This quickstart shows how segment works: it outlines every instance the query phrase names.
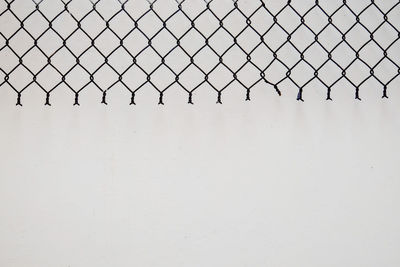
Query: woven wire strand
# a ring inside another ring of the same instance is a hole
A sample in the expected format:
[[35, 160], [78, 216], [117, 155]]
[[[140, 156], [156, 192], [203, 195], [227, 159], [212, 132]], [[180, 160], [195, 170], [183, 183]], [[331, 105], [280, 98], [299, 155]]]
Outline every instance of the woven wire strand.
[[[250, 100], [252, 88], [260, 84], [280, 95], [286, 90], [289, 83], [297, 89], [297, 100], [302, 101], [306, 88], [316, 83], [326, 89], [326, 99], [331, 101], [334, 87], [344, 81], [354, 89], [355, 98], [361, 100], [360, 89], [370, 80], [376, 81], [382, 89], [382, 98], [388, 98], [388, 87], [400, 76], [399, 55], [400, 26], [392, 19], [399, 13], [400, 1], [391, 1], [390, 6], [381, 7], [382, 1], [366, 1], [356, 10], [346, 0], [337, 1], [335, 8], [328, 11], [323, 1], [280, 1], [280, 8], [271, 8], [266, 1], [253, 1], [251, 7], [246, 0], [227, 1], [209, 0], [153, 0], [113, 0], [118, 6], [108, 15], [102, 6], [106, 0], [87, 1], [90, 7], [78, 16], [71, 6], [80, 4], [78, 0], [1, 0], [0, 17], [18, 26], [0, 31], [0, 88], [8, 87], [15, 91], [17, 98], [16, 105], [22, 106], [22, 97], [24, 92], [35, 86], [39, 87], [45, 94], [44, 105], [51, 105], [51, 95], [63, 87], [71, 91], [74, 105], [80, 105], [79, 95], [91, 85], [100, 90], [102, 103], [107, 105], [107, 93], [119, 86], [130, 93], [130, 105], [136, 105], [135, 96], [139, 91], [153, 89], [158, 93], [158, 103], [163, 106], [165, 93], [174, 85], [186, 92], [188, 103], [193, 104], [196, 92], [205, 86], [214, 89], [217, 103], [222, 103], [223, 92], [235, 85], [243, 88], [245, 100]], [[217, 61], [206, 68], [197, 61], [205, 51]], [[194, 85], [185, 83], [183, 77], [195, 71], [201, 78]], [[163, 41], [162, 35], [172, 39], [173, 46], [162, 52], [157, 44]], [[122, 53], [129, 63], [120, 68], [112, 59], [116, 53]], [[349, 40], [354, 33], [368, 36], [357, 47]], [[85, 26], [88, 21], [95, 18], [102, 23], [96, 32]], [[35, 50], [34, 61], [44, 61], [40, 68], [33, 69], [27, 62]], [[354, 68], [358, 71], [361, 67], [368, 72], [357, 80], [349, 73]], [[187, 41], [194, 33], [198, 38], [196, 50], [187, 46]], [[336, 58], [345, 47], [350, 55], [345, 64]], [[74, 63], [68, 66], [56, 59], [62, 52]], [[74, 37], [86, 44], [80, 51], [75, 50], [72, 44]], [[371, 46], [380, 56], [373, 62], [367, 58]], [[160, 84], [157, 80], [160, 73], [168, 74], [168, 84]], [[77, 71], [88, 80], [79, 85], [74, 81]], [[148, 59], [147, 54], [152, 54], [158, 64], [150, 67], [146, 66]], [[105, 49], [100, 43], [112, 37], [115, 45]], [[176, 30], [176, 23], [171, 23], [179, 17], [179, 23], [187, 25], [179, 34]], [[95, 53], [99, 65], [91, 69], [86, 62], [93, 59]], [[314, 49], [320, 50], [317, 63], [308, 54]], [[385, 43], [379, 38], [384, 30], [392, 33]], [[269, 37], [273, 32], [278, 32], [283, 39], [278, 45], [276, 39]], [[367, 14], [374, 12], [375, 25], [368, 24]], [[225, 34], [225, 46], [219, 46], [217, 35]], [[61, 32], [67, 20], [72, 30], [67, 34]], [[52, 83], [44, 82], [50, 70], [55, 78]], [[291, 28], [282, 18], [285, 13], [290, 13]], [[338, 24], [343, 16], [351, 22], [345, 27]], [[299, 44], [304, 31], [308, 32], [308, 42]], [[139, 37], [143, 46], [134, 50], [129, 42], [138, 43]], [[177, 56], [187, 60], [177, 68], [175, 63]], [[58, 9], [45, 8], [51, 2], [58, 1]], [[29, 5], [28, 12], [19, 12], [20, 4]], [[100, 82], [104, 70], [113, 75], [106, 75], [108, 82]], [[229, 58], [240, 57], [239, 64], [231, 65]], [[329, 46], [321, 39], [327, 34], [332, 40]], [[45, 28], [34, 28], [39, 19], [44, 22]], [[204, 20], [209, 23], [213, 22], [215, 26], [205, 30]], [[222, 69], [226, 74], [222, 86], [219, 73]], [[27, 77], [25, 84], [20, 85], [21, 72]], [[335, 76], [328, 71], [328, 65], [340, 74]], [[21, 40], [27, 44], [23, 49], [16, 49]], [[294, 75], [306, 67], [309, 74]], [[170, 9], [168, 15], [162, 8], [168, 2]], [[240, 19], [241, 23], [232, 28], [231, 23]], [[122, 34], [118, 29], [122, 26], [129, 29]], [[245, 45], [243, 39], [251, 40], [253, 45]], [[291, 61], [283, 51], [290, 49]], [[195, 4], [199, 7], [195, 13], [190, 9]], [[261, 27], [255, 21], [262, 16]], [[158, 22], [148, 26], [150, 18]], [[391, 69], [382, 76], [382, 70]], [[53, 49], [47, 49], [50, 42]], [[318, 22], [313, 21], [318, 14]], [[223, 9], [216, 6], [224, 4]], [[131, 84], [133, 78], [136, 82]], [[51, 36], [51, 41], [46, 41]]]

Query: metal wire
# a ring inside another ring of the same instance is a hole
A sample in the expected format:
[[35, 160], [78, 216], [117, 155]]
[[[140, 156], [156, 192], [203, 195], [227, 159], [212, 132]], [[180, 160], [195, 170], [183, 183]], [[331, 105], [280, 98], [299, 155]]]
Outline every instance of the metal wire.
[[[400, 74], [398, 42], [400, 38], [399, 28], [392, 18], [399, 14], [400, 1], [391, 1], [390, 6], [382, 7], [383, 1], [370, 0], [357, 10], [346, 0], [338, 1], [334, 9], [327, 10], [325, 1], [279, 1], [279, 8], [271, 8], [267, 1], [225, 1], [222, 9], [216, 6], [222, 1], [214, 0], [157, 0], [145, 2], [146, 8], [140, 11], [138, 2], [115, 0], [119, 7], [110, 14], [105, 14], [104, 8], [99, 8], [104, 0], [90, 1], [90, 8], [78, 16], [71, 8], [78, 0], [57, 0], [61, 6], [58, 10], [50, 10], [44, 6], [51, 0], [22, 0], [23, 4], [32, 4], [28, 12], [19, 12], [20, 0], [1, 0], [0, 18], [17, 23], [17, 28], [8, 27], [0, 32], [0, 88], [11, 87], [17, 94], [17, 105], [22, 105], [21, 99], [24, 92], [35, 86], [39, 87], [45, 94], [45, 105], [50, 105], [50, 97], [57, 89], [66, 86], [74, 95], [74, 105], [79, 105], [79, 95], [91, 85], [101, 91], [101, 103], [107, 104], [107, 92], [118, 86], [130, 91], [130, 105], [135, 105], [135, 95], [142, 90], [155, 89], [158, 94], [158, 104], [164, 104], [164, 94], [174, 85], [186, 91], [189, 104], [194, 104], [194, 94], [202, 87], [206, 86], [215, 90], [217, 103], [222, 103], [223, 93], [234, 85], [244, 89], [245, 100], [250, 100], [252, 89], [260, 83], [282, 95], [289, 83], [298, 89], [297, 100], [303, 101], [303, 95], [306, 88], [316, 83], [325, 87], [327, 100], [332, 100], [332, 89], [343, 81], [355, 89], [355, 98], [360, 100], [360, 88], [368, 81], [375, 80], [382, 89], [382, 98], [388, 98], [388, 88]], [[204, 50], [217, 60], [207, 69], [198, 62]], [[188, 85], [182, 78], [192, 72], [200, 74], [201, 78], [196, 84]], [[121, 67], [111, 58], [121, 52], [130, 63]], [[156, 44], [165, 41], [165, 34], [173, 40], [174, 45], [165, 51]], [[84, 26], [86, 22], [95, 18], [102, 22], [97, 30]], [[359, 79], [355, 79], [350, 73], [353, 67], [360, 72], [363, 67], [368, 73]], [[167, 84], [161, 85], [157, 81], [159, 73], [173, 77]], [[196, 50], [188, 46], [185, 41], [195, 35], [198, 39]], [[353, 34], [368, 36], [356, 46], [351, 40]], [[34, 62], [45, 61], [37, 70], [26, 62], [33, 55]], [[230, 75], [221, 86], [218, 73], [222, 69]], [[187, 27], [178, 34], [174, 22], [179, 16], [179, 24], [186, 23]], [[380, 56], [373, 62], [368, 58], [371, 46]], [[48, 71], [54, 72], [56, 79], [52, 84], [45, 81]], [[86, 83], [77, 85], [76, 79], [77, 72], [86, 77]], [[218, 34], [225, 34], [225, 45], [222, 50], [218, 43]], [[149, 53], [156, 57], [158, 63], [148, 68]], [[111, 37], [116, 40], [115, 45], [103, 46], [100, 42], [107, 42]], [[72, 47], [78, 42], [84, 43], [88, 41], [79, 52]], [[277, 32], [285, 37], [280, 42], [270, 36]], [[107, 83], [100, 82], [104, 69], [113, 75], [106, 75]], [[172, 11], [166, 16], [162, 6], [168, 3]], [[320, 53], [312, 59], [307, 53], [318, 49]], [[95, 60], [101, 62], [94, 68], [90, 68], [88, 62]], [[373, 26], [368, 20], [370, 11], [375, 13]], [[216, 27], [204, 28], [204, 20], [211, 25], [214, 20]], [[22, 74], [28, 77], [26, 84], [20, 85]], [[139, 49], [132, 47], [139, 43], [142, 38], [145, 44]], [[176, 68], [176, 61], [183, 58], [187, 61]], [[390, 37], [387, 32], [384, 43], [380, 37], [383, 31], [390, 32]], [[195, 4], [202, 7], [195, 12], [190, 8]], [[73, 28], [67, 35], [62, 32], [65, 27]], [[349, 21], [345, 28], [341, 24], [343, 17]], [[44, 21], [45, 27], [37, 27], [39, 19]], [[73, 61], [72, 65], [66, 66], [65, 57]], [[230, 65], [233, 56], [240, 64]], [[129, 29], [123, 33], [117, 30], [123, 26]], [[332, 39], [329, 45], [322, 39], [328, 37]], [[329, 69], [333, 69], [340, 74], [335, 77]], [[261, 25], [253, 21], [262, 16]], [[27, 47], [19, 49], [21, 42], [25, 42]], [[63, 52], [64, 60], [55, 60]], [[304, 29], [310, 38], [305, 42]], [[290, 20], [282, 19], [290, 12]], [[349, 54], [340, 54], [346, 48]], [[343, 63], [340, 57], [346, 58], [347, 62]], [[54, 49], [48, 50], [49, 42]], [[246, 40], [254, 45], [245, 45]], [[293, 74], [300, 70], [300, 75]]]

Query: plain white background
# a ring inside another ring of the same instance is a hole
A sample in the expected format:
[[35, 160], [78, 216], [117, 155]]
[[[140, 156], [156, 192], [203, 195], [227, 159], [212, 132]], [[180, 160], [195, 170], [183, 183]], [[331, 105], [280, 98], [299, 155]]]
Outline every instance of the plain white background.
[[81, 107], [72, 107], [73, 95], [64, 87], [58, 88], [52, 99], [53, 107], [44, 107], [43, 93], [37, 87], [23, 93], [23, 108], [14, 107], [16, 94], [6, 85], [0, 89], [0, 266], [14, 267], [81, 266], [223, 266], [400, 266], [400, 169], [399, 165], [400, 99], [399, 80], [390, 86], [389, 99], [382, 101], [380, 87], [372, 81], [362, 89], [362, 102], [354, 100], [354, 90], [344, 85], [336, 88], [333, 102], [326, 102], [324, 89], [310, 86], [305, 92], [305, 103], [295, 101], [297, 89], [288, 87], [279, 98], [272, 88], [261, 84], [252, 91], [252, 102], [244, 102], [244, 90], [234, 87], [224, 94], [224, 105], [216, 105], [213, 91], [204, 89], [197, 92], [194, 106], [186, 104], [187, 95], [177, 88], [168, 91], [166, 105], [158, 106], [155, 92], [148, 90], [138, 96], [138, 106], [129, 106], [129, 96], [121, 90], [110, 90], [108, 106], [100, 105], [101, 94], [92, 87], [81, 95]]

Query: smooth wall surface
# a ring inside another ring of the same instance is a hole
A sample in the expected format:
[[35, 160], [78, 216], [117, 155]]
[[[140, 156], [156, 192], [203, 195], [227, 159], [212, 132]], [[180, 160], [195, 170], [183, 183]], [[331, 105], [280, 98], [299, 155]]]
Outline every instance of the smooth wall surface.
[[64, 87], [58, 88], [52, 99], [52, 107], [43, 106], [43, 92], [37, 88], [25, 92], [23, 108], [14, 106], [16, 95], [8, 86], [0, 87], [0, 266], [14, 267], [163, 266], [227, 266], [231, 267], [254, 266], [310, 267], [314, 266], [395, 267], [400, 265], [400, 169], [399, 162], [400, 140], [400, 84], [397, 79], [388, 92], [390, 99], [381, 99], [382, 92], [375, 81], [362, 88], [362, 102], [354, 100], [354, 91], [345, 85], [335, 88], [333, 102], [325, 102], [325, 91], [318, 87], [310, 87], [304, 91], [306, 102], [296, 102], [296, 89], [283, 86], [283, 97], [278, 97], [272, 87], [261, 84], [252, 91], [252, 102], [244, 102], [245, 92], [235, 86], [224, 94], [224, 105], [216, 105], [213, 90], [202, 89], [196, 95], [195, 105], [187, 105], [187, 95], [175, 88], [168, 92], [165, 106], [158, 106], [155, 91], [145, 91], [138, 96], [138, 105], [131, 107], [125, 91], [110, 90], [108, 106], [100, 105], [101, 93], [93, 87], [81, 94], [81, 107], [72, 106], [74, 96]]
[[107, 108], [96, 102], [77, 108], [61, 101], [54, 108], [43, 107], [41, 101], [33, 101], [22, 108], [13, 107], [14, 94], [1, 92], [0, 171], [0, 264], [6, 266], [322, 266], [398, 266], [400, 241], [399, 227], [400, 185], [399, 164], [400, 94], [392, 91], [392, 99], [382, 100], [373, 94], [360, 103], [347, 97], [328, 103], [316, 95], [302, 104], [289, 97], [279, 98], [262, 90], [253, 102], [243, 102], [239, 95], [217, 106], [211, 98], [193, 106], [187, 105], [178, 97], [165, 106], [157, 106], [151, 99], [133, 108], [117, 100]]

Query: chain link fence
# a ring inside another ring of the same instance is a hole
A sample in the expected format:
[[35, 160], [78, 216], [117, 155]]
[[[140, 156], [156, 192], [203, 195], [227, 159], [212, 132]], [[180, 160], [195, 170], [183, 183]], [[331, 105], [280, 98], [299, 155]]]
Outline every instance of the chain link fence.
[[252, 89], [261, 85], [266, 90], [274, 90], [279, 96], [294, 87], [297, 92], [297, 100], [302, 100], [311, 85], [326, 92], [326, 99], [333, 100], [335, 90], [354, 90], [355, 99], [361, 99], [362, 89], [369, 85], [382, 91], [382, 97], [387, 98], [389, 89], [400, 74], [400, 34], [399, 30], [400, 1], [297, 0], [293, 1], [223, 0], [109, 0], [0, 0], [0, 90], [15, 90], [18, 105], [22, 105], [23, 93], [37, 86], [44, 92], [44, 104], [51, 105], [51, 96], [61, 90], [68, 90], [71, 94], [71, 103], [79, 105], [79, 96], [92, 87], [99, 91], [99, 101], [107, 105], [109, 90], [125, 90], [130, 96], [128, 103], [134, 105], [136, 95], [148, 90], [156, 92], [158, 104], [164, 104], [166, 93], [173, 87], [186, 93], [188, 102], [193, 105], [197, 91], [210, 89], [217, 103], [222, 103], [224, 92], [235, 87], [243, 88], [243, 98], [250, 101]]

